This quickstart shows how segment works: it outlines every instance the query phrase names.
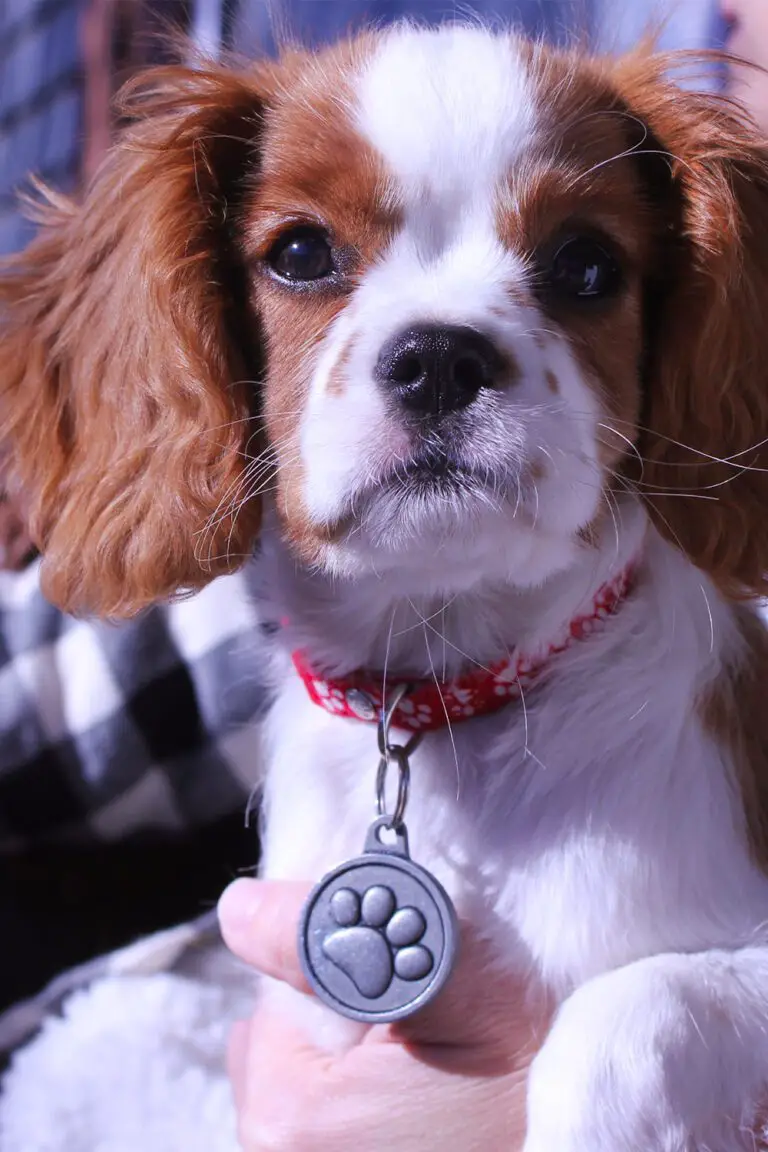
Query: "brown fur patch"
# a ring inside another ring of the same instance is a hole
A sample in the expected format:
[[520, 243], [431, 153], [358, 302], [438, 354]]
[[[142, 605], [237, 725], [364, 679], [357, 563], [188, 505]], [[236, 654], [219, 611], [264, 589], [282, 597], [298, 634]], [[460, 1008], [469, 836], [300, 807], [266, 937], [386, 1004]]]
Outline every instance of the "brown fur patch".
[[663, 171], [649, 154], [657, 189], [660, 177], [667, 182], [656, 210], [667, 229], [661, 240], [666, 262], [656, 296], [657, 328], [646, 366], [648, 402], [638, 449], [643, 458], [642, 489], [659, 531], [682, 549], [732, 598], [768, 591], [768, 389], [768, 326], [765, 321], [768, 293], [768, 146], [753, 124], [733, 103], [714, 93], [679, 90], [667, 77], [675, 59], [639, 50], [613, 67], [613, 80], [632, 112], [648, 126], [651, 143], [665, 151]]
[[768, 634], [760, 618], [748, 607], [736, 607], [737, 623], [743, 642], [743, 649], [739, 663], [726, 669], [702, 696], [698, 707], [706, 729], [727, 753], [733, 765], [742, 801], [750, 850], [757, 864], [768, 872], [768, 709], [766, 705], [766, 686], [768, 682]]
[[505, 292], [512, 304], [521, 307], [525, 307], [530, 305], [530, 292], [524, 284], [513, 283], [506, 285]]
[[590, 549], [594, 549], [598, 547], [600, 542], [600, 534], [599, 529], [603, 514], [599, 514], [593, 521], [577, 530], [576, 534], [580, 541]]
[[262, 157], [258, 181], [245, 213], [245, 247], [248, 258], [258, 261], [287, 223], [305, 222], [319, 223], [327, 228], [336, 249], [344, 254], [351, 281], [379, 255], [400, 222], [400, 207], [393, 184], [378, 154], [358, 133], [341, 108], [345, 99], [353, 106], [353, 96], [346, 73], [363, 56], [363, 43], [353, 51], [347, 46], [325, 56], [322, 65], [308, 55], [286, 64], [279, 91], [266, 109]]
[[559, 381], [557, 375], [550, 369], [548, 369], [545, 374], [545, 378], [548, 389], [554, 394], [558, 394], [560, 389]]
[[43, 224], [28, 250], [14, 259], [0, 279], [0, 423], [11, 447], [12, 480], [25, 497], [33, 535], [43, 551], [43, 585], [52, 600], [67, 611], [125, 617], [180, 590], [197, 589], [250, 557], [260, 522], [259, 501], [240, 502], [248, 486], [248, 452], [261, 442], [259, 421], [253, 422], [251, 378], [258, 368], [239, 261], [226, 222], [228, 209], [236, 211], [239, 183], [258, 139], [262, 95], [252, 74], [233, 74], [212, 65], [209, 69], [157, 69], [137, 83], [130, 111], [133, 121], [78, 204], [52, 194], [38, 212]]
[[344, 347], [335, 364], [330, 374], [327, 390], [328, 394], [335, 397], [340, 397], [344, 395], [346, 391], [347, 382], [346, 377], [346, 371], [352, 352], [352, 344], [350, 340]]
[[[530, 285], [544, 309], [569, 338], [587, 380], [595, 387], [607, 416], [618, 420], [624, 435], [633, 436], [638, 417], [640, 398], [639, 368], [643, 335], [641, 304], [643, 278], [654, 258], [654, 218], [644, 205], [642, 187], [636, 161], [622, 156], [630, 146], [629, 129], [640, 130], [618, 114], [618, 97], [606, 80], [573, 54], [555, 54], [545, 48], [530, 49], [531, 67], [545, 121], [540, 142], [525, 161], [510, 172], [498, 203], [497, 220], [502, 242], [528, 260], [538, 257], [545, 265], [565, 238], [574, 234], [604, 235], [623, 263], [624, 289], [616, 298], [584, 305], [537, 292], [535, 278]], [[625, 442], [617, 453], [604, 453], [612, 463], [624, 453]], [[546, 382], [554, 393], [551, 375]]]

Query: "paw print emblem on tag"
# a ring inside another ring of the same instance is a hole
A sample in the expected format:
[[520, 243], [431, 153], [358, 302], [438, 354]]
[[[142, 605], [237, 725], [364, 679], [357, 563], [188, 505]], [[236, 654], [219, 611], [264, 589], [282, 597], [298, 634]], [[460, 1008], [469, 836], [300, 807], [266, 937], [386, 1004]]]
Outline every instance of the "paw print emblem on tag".
[[369, 1023], [385, 1023], [404, 1018], [426, 1005], [444, 985], [453, 967], [457, 941], [456, 916], [448, 896], [432, 875], [409, 859], [404, 829], [399, 830], [396, 846], [383, 846], [378, 833], [387, 820], [379, 820], [372, 826], [363, 855], [336, 868], [313, 890], [305, 906], [299, 932], [299, 953], [306, 976], [320, 999], [343, 1015]]
[[419, 980], [429, 975], [435, 965], [431, 952], [419, 942], [426, 931], [426, 923], [419, 909], [408, 907], [397, 910], [396, 896], [388, 886], [375, 885], [365, 890], [361, 897], [354, 888], [337, 889], [330, 903], [331, 916], [339, 927], [323, 939], [322, 948], [325, 957], [345, 973], [364, 997], [374, 1000], [385, 994], [395, 975], [407, 981]]

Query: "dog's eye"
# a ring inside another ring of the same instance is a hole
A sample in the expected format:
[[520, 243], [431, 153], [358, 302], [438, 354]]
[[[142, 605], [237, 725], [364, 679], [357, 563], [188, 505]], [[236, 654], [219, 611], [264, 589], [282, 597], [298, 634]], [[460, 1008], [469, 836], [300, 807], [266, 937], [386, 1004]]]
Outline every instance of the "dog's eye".
[[335, 270], [331, 246], [328, 238], [322, 230], [309, 226], [299, 226], [283, 234], [270, 251], [267, 257], [268, 264], [277, 275], [286, 280], [296, 282], [319, 280], [331, 275]]
[[621, 270], [618, 262], [602, 244], [589, 237], [572, 237], [560, 245], [551, 260], [545, 274], [549, 287], [559, 296], [584, 300], [592, 300], [605, 297], [616, 292], [621, 282]]

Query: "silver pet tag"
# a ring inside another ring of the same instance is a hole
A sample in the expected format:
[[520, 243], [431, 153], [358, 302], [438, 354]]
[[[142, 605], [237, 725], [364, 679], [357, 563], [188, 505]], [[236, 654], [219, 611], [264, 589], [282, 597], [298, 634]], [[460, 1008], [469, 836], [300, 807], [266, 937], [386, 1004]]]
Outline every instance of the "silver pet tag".
[[362, 855], [337, 867], [325, 876], [310, 894], [302, 914], [298, 942], [300, 960], [307, 979], [319, 998], [340, 1014], [370, 1024], [394, 1022], [411, 1015], [431, 1001], [443, 987], [452, 970], [458, 945], [457, 919], [451, 900], [436, 878], [410, 859], [405, 824], [395, 825], [396, 842], [390, 846], [380, 840], [382, 830], [393, 826], [391, 817], [383, 815], [370, 826]]

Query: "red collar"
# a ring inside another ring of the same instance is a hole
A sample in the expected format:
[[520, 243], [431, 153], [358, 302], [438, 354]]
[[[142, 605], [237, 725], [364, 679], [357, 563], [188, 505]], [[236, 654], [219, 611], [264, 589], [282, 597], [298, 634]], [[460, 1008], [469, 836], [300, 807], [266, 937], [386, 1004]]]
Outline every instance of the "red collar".
[[[560, 642], [549, 646], [546, 652], [535, 658], [520, 654], [513, 654], [487, 668], [477, 666], [450, 681], [410, 680], [406, 677], [387, 677], [387, 686], [389, 690], [406, 683], [410, 688], [394, 711], [392, 727], [422, 732], [437, 730], [451, 723], [494, 712], [521, 696], [524, 690], [533, 684], [552, 656], [565, 650], [575, 641], [588, 636], [599, 623], [615, 611], [632, 586], [635, 565], [631, 564], [602, 586], [595, 595], [591, 611], [572, 620]], [[302, 652], [294, 652], [293, 661], [312, 701], [333, 715], [367, 721], [378, 721], [382, 708], [382, 675], [359, 670], [345, 677], [329, 678], [315, 672]]]

